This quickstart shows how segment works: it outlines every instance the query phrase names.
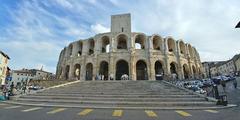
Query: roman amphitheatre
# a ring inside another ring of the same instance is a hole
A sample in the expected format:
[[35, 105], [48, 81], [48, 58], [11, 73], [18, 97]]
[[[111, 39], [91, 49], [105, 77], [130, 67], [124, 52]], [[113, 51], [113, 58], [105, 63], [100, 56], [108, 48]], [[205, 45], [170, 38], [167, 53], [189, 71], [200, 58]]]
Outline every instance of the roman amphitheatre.
[[123, 75], [126, 75], [129, 80], [163, 80], [181, 79], [179, 80], [188, 79], [197, 79], [202, 77], [202, 68], [199, 54], [196, 48], [180, 39], [177, 40], [170, 36], [164, 37], [158, 34], [147, 35], [140, 32], [131, 32], [131, 15], [129, 14], [111, 15], [111, 31], [106, 33], [96, 34], [95, 36], [85, 39], [78, 40], [71, 43], [61, 51], [58, 62], [56, 74], [58, 79], [79, 80], [97, 80], [99, 75], [102, 80], [122, 80]]

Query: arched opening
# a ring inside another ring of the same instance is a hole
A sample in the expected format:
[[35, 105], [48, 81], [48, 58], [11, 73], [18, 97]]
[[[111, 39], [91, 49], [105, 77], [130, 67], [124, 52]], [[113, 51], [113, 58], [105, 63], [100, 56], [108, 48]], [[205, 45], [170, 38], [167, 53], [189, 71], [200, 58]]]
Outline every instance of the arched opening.
[[162, 45], [162, 38], [159, 36], [154, 36], [153, 39], [153, 49], [156, 50], [161, 50], [162, 48], [161, 49]]
[[69, 56], [71, 57], [72, 56], [73, 46], [71, 43], [69, 46]]
[[162, 63], [160, 61], [156, 61], [155, 64], [155, 79], [158, 80], [163, 80], [164, 71], [163, 68]]
[[194, 80], [196, 77], [196, 70], [195, 66], [192, 66], [193, 76]]
[[167, 41], [168, 45], [168, 51], [170, 52], [174, 52], [175, 50], [175, 41], [171, 38], [170, 37]]
[[175, 62], [171, 62], [173, 63], [170, 63], [170, 70], [172, 79], [174, 80], [178, 79], [177, 68], [177, 64]]
[[89, 55], [95, 54], [94, 53], [94, 49], [95, 43], [93, 39], [91, 39], [87, 42], [89, 42], [89, 52], [88, 50]]
[[102, 39], [102, 53], [108, 53], [110, 48], [109, 49], [110, 44], [110, 40], [108, 36], [103, 36]]
[[106, 80], [108, 80], [108, 62], [104, 61], [103, 60], [100, 64], [99, 75], [103, 75], [103, 79]]
[[79, 81], [80, 79], [81, 68], [80, 64], [75, 64], [74, 69], [74, 77], [78, 79]]
[[191, 45], [188, 45], [188, 49], [190, 57], [193, 58], [193, 51]]
[[125, 74], [129, 76], [129, 69], [128, 62], [127, 62], [124, 60], [119, 60], [116, 65], [116, 80], [121, 80], [122, 75], [124, 75]]
[[68, 64], [65, 69], [65, 77], [64, 77], [66, 80], [69, 79], [69, 75], [70, 67]]
[[117, 49], [127, 49], [127, 36], [123, 34], [122, 34], [118, 36], [117, 39]]
[[147, 80], [148, 78], [148, 74], [147, 67], [146, 63], [142, 60], [139, 60], [136, 64], [136, 76], [137, 80]]
[[183, 68], [184, 79], [189, 79], [189, 68], [186, 63], [185, 65], [184, 63]]
[[79, 41], [78, 48], [79, 49], [77, 55], [77, 56], [81, 56], [82, 55], [82, 51], [83, 45], [82, 41]]
[[88, 63], [86, 66], [86, 78], [84, 79], [88, 80], [92, 80], [93, 76], [93, 67], [92, 63]]
[[180, 40], [179, 44], [180, 48], [180, 53], [184, 55], [186, 54], [185, 45], [182, 40], [181, 42]]
[[141, 35], [137, 35], [135, 39], [135, 49], [145, 49], [145, 36], [140, 34]]

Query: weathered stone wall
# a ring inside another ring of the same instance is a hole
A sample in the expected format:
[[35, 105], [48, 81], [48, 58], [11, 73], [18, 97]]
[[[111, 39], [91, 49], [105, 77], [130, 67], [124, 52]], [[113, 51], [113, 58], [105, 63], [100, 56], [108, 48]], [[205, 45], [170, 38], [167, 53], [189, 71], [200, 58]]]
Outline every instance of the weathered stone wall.
[[[177, 74], [180, 79], [185, 79], [184, 74], [183, 66], [185, 65], [190, 79], [195, 78], [200, 78], [202, 73], [202, 68], [200, 58], [198, 53], [196, 49], [189, 44], [185, 43], [181, 40], [176, 41], [171, 37], [162, 38], [161, 36], [157, 35], [147, 36], [142, 33], [133, 33], [130, 35], [128, 35], [123, 32], [123, 33], [115, 35], [110, 33], [99, 34], [91, 38], [84, 40], [80, 40], [72, 43], [61, 51], [57, 68], [57, 77], [64, 79], [77, 79], [75, 65], [78, 64], [80, 65], [80, 79], [85, 81], [86, 75], [86, 66], [88, 63], [92, 64], [92, 80], [99, 73], [100, 67], [101, 62], [104, 61], [108, 63], [108, 77], [112, 74], [115, 79], [116, 73], [116, 65], [119, 60], [124, 60], [128, 62], [129, 70], [129, 75], [130, 79], [135, 80], [137, 75], [136, 68], [136, 63], [140, 60], [144, 61], [147, 67], [148, 80], [155, 80], [155, 62], [160, 60], [164, 73], [164, 78], [168, 79], [171, 78], [170, 64], [173, 63], [175, 64]], [[118, 44], [119, 36], [126, 35], [127, 49], [117, 49]], [[135, 49], [135, 41], [139, 35], [143, 35], [143, 44], [144, 48], [140, 49]], [[103, 37], [108, 38], [109, 42], [109, 52], [102, 51], [103, 45]], [[160, 48], [154, 48], [153, 38], [159, 37], [158, 41], [161, 41], [159, 45]], [[94, 42], [93, 53], [89, 55], [90, 43], [92, 39]], [[80, 56], [79, 51], [82, 51]], [[181, 47], [179, 46], [181, 42]]]
[[110, 75], [115, 79], [120, 79], [120, 75], [127, 74], [131, 80], [141, 79], [156, 80], [156, 75], [163, 75], [165, 79], [170, 79], [177, 75], [178, 79], [186, 79], [199, 78], [202, 72], [202, 68], [201, 64], [200, 57], [196, 49], [189, 44], [187, 44], [180, 40], [175, 41], [172, 37], [166, 37], [164, 38], [157, 34], [150, 36], [145, 35], [144, 33], [134, 32], [131, 31], [131, 18], [130, 14], [123, 14], [119, 15], [111, 15], [111, 32], [108, 33], [98, 34], [91, 38], [83, 40], [79, 40], [71, 43], [61, 51], [58, 64], [56, 73], [58, 78], [63, 79], [69, 79], [94, 80], [95, 77], [100, 74], [104, 75], [108, 80]]

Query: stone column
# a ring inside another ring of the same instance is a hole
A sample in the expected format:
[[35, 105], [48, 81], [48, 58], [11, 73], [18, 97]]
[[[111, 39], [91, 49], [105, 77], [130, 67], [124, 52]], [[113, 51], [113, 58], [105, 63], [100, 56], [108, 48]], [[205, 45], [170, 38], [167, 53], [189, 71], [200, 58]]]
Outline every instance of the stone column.
[[150, 72], [150, 79], [152, 80], [156, 80], [155, 73], [155, 62], [151, 57], [150, 59], [150, 64], [149, 62]]
[[81, 62], [81, 66], [80, 70], [81, 68], [80, 75], [80, 79], [81, 81], [85, 81], [85, 77], [86, 73], [85, 74], [86, 70], [85, 58], [83, 58], [83, 60]]
[[74, 66], [72, 62], [71, 62], [70, 66], [69, 75], [69, 79], [72, 80], [74, 79], [74, 73], [73, 75], [74, 71]]

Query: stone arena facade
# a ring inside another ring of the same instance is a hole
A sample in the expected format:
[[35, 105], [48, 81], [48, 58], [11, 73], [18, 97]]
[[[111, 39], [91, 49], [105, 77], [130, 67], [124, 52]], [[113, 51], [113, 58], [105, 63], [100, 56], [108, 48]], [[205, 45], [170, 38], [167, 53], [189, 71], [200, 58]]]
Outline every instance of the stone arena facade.
[[143, 33], [131, 31], [131, 18], [130, 14], [111, 15], [111, 32], [99, 34], [87, 39], [82, 39], [71, 43], [61, 51], [57, 67], [56, 75], [58, 79], [91, 80], [95, 80], [97, 75], [104, 75], [104, 80], [109, 80], [111, 76], [115, 80], [120, 80], [122, 75], [127, 74], [130, 80], [158, 80], [163, 79], [167, 80], [174, 79], [196, 79], [202, 77], [202, 67], [199, 54], [195, 47], [194, 47], [188, 43], [184, 43], [183, 40], [176, 40], [172, 37], [163, 37], [157, 34], [149, 36]]

